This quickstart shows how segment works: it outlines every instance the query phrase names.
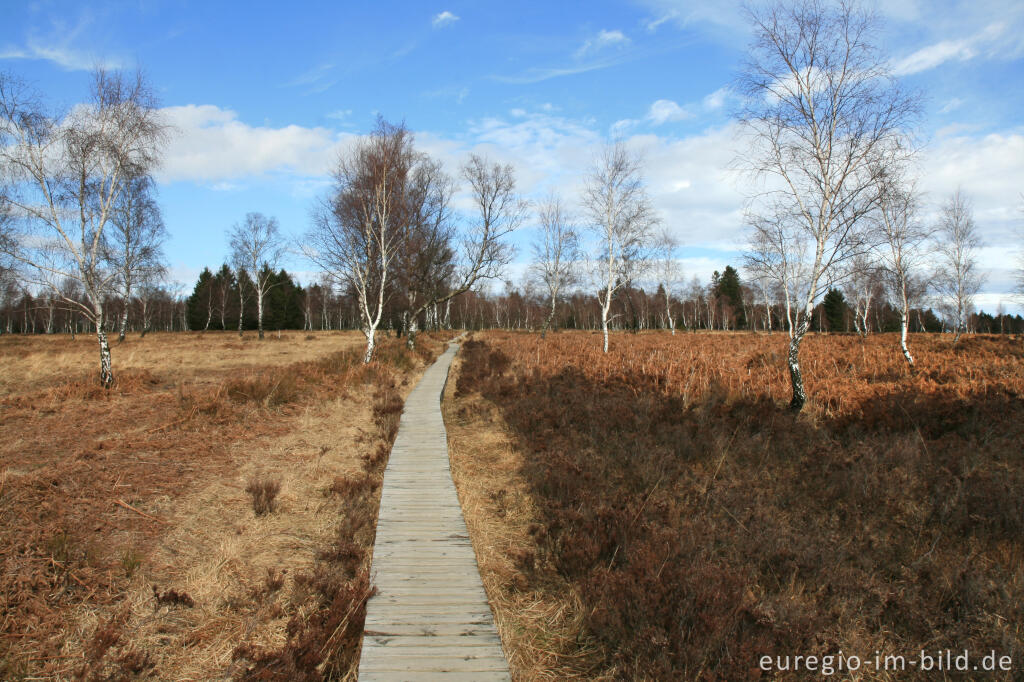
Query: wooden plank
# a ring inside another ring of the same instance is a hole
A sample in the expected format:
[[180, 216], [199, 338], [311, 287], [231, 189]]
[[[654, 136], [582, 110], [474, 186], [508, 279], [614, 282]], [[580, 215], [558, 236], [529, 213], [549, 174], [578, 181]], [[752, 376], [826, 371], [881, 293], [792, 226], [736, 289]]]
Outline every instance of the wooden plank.
[[446, 438], [439, 400], [456, 347], [450, 347], [422, 378], [407, 399], [395, 443], [384, 475], [372, 568], [377, 594], [368, 602], [359, 672], [359, 680], [510, 680], [507, 663], [486, 596], [450, 472]]

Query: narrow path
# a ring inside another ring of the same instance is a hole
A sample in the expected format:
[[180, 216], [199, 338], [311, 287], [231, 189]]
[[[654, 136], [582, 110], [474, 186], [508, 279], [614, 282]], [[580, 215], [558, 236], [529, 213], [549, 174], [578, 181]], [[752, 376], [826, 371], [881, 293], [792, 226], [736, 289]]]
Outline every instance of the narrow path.
[[359, 672], [361, 682], [384, 680], [510, 680], [509, 672], [481, 579], [450, 471], [446, 433], [440, 410], [440, 399], [457, 346], [453, 343], [426, 373], [407, 398], [399, 429], [384, 476], [372, 566], [377, 593], [368, 603]]

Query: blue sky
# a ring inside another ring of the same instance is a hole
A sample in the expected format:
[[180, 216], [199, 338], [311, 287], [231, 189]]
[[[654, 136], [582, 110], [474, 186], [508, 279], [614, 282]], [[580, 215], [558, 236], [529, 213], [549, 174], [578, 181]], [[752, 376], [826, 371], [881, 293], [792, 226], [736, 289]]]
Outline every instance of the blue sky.
[[[16, 2], [4, 1], [0, 32], [0, 67], [33, 83], [58, 106], [69, 107], [84, 97], [93, 65], [144, 69], [176, 130], [159, 177], [161, 202], [172, 239], [166, 248], [176, 278], [190, 286], [202, 265], [217, 266], [226, 257], [226, 230], [251, 210], [278, 217], [285, 231], [296, 236], [306, 230], [311, 202], [328, 187], [327, 169], [353, 136], [368, 131], [378, 113], [415, 130], [419, 147], [442, 159], [452, 174], [470, 151], [515, 164], [522, 191], [536, 197], [555, 187], [571, 200], [597, 147], [614, 134], [644, 153], [651, 194], [664, 222], [685, 243], [684, 267], [705, 281], [712, 270], [739, 263], [745, 185], [728, 167], [740, 148], [729, 114], [733, 100], [727, 91], [750, 37], [737, 4], [656, 0], [612, 3], [350, 2], [302, 3], [300, 8], [279, 2]], [[885, 48], [904, 83], [925, 93], [920, 172], [930, 214], [959, 185], [973, 199], [976, 219], [987, 244], [981, 262], [991, 272], [979, 304], [990, 311], [1000, 302], [1019, 311], [1009, 294], [1024, 215], [1024, 4], [1016, 0], [981, 0], [974, 2], [905, 2], [880, 4]], [[296, 258], [288, 265], [299, 272], [310, 267]], [[528, 228], [518, 238], [524, 247], [531, 235]]]

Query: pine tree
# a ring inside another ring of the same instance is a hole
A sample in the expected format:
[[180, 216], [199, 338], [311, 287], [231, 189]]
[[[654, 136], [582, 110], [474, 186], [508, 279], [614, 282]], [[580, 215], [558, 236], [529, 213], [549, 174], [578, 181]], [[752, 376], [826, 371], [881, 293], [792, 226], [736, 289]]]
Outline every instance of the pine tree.
[[843, 295], [838, 289], [832, 288], [825, 294], [822, 304], [823, 311], [829, 330], [833, 332], [837, 332], [844, 331], [846, 311], [848, 308]]
[[195, 286], [192, 294], [187, 300], [188, 322], [189, 329], [196, 330], [207, 330], [212, 316], [214, 297], [214, 277], [210, 269], [204, 267]]
[[713, 291], [716, 297], [730, 308], [735, 320], [735, 328], [740, 329], [746, 327], [746, 323], [742, 300], [741, 282], [737, 270], [731, 266], [727, 266], [720, 276], [716, 270], [712, 280]]

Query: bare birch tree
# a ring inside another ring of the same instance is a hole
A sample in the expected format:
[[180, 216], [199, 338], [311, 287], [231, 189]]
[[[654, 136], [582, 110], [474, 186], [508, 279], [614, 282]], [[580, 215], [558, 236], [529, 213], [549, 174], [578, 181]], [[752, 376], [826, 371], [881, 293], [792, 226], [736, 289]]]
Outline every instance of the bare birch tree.
[[163, 270], [163, 259], [162, 246], [167, 234], [159, 207], [154, 197], [153, 180], [147, 176], [128, 178], [123, 191], [115, 204], [109, 229], [109, 259], [116, 273], [114, 283], [124, 302], [124, 308], [120, 317], [118, 334], [120, 343], [126, 336], [129, 306], [139, 282], [147, 278], [147, 272]]
[[739, 121], [752, 142], [749, 157], [738, 161], [756, 176], [768, 181], [765, 209], [788, 236], [779, 243], [791, 242], [806, 250], [807, 273], [792, 303], [787, 302], [791, 338], [787, 360], [792, 389], [791, 408], [801, 410], [806, 401], [799, 359], [800, 344], [808, 330], [815, 302], [831, 284], [826, 273], [859, 250], [858, 227], [873, 204], [875, 186], [872, 169], [889, 167], [907, 152], [903, 140], [916, 112], [914, 104], [898, 87], [875, 43], [877, 28], [874, 16], [853, 4], [830, 5], [820, 0], [795, 0], [747, 10], [755, 37], [737, 87], [746, 100]]
[[884, 296], [880, 264], [867, 252], [856, 256], [848, 262], [846, 268], [847, 274], [844, 280], [844, 293], [853, 310], [854, 328], [861, 337], [866, 338], [870, 332], [869, 317], [873, 303]]
[[251, 212], [247, 214], [243, 222], [236, 224], [229, 234], [229, 244], [236, 267], [245, 270], [251, 280], [257, 305], [258, 339], [264, 339], [263, 317], [265, 296], [268, 290], [273, 286], [272, 282], [284, 250], [284, 242], [280, 233], [278, 221], [274, 218]]
[[578, 274], [577, 270], [579, 258], [579, 236], [576, 228], [558, 196], [552, 192], [538, 207], [539, 232], [537, 238], [532, 244], [533, 262], [530, 267], [530, 275], [542, 285], [547, 294], [550, 308], [542, 327], [541, 337], [544, 338], [554, 319], [558, 300], [568, 287], [577, 281]]
[[634, 280], [641, 272], [647, 261], [653, 229], [657, 221], [646, 192], [641, 171], [640, 159], [628, 151], [622, 142], [616, 142], [605, 147], [599, 155], [586, 181], [582, 203], [597, 241], [593, 262], [593, 276], [597, 279], [603, 338], [603, 352], [608, 353], [610, 310], [615, 294]]
[[375, 334], [389, 296], [390, 278], [401, 245], [406, 179], [415, 161], [411, 136], [404, 126], [395, 126], [379, 120], [376, 129], [339, 158], [334, 174], [335, 183], [331, 193], [314, 211], [314, 224], [304, 238], [303, 253], [331, 276], [332, 280], [349, 286], [356, 294], [360, 321], [367, 342], [363, 363], [371, 362], [375, 346]]
[[954, 330], [954, 344], [958, 342], [961, 335], [966, 329], [967, 317], [972, 312], [974, 298], [985, 280], [977, 265], [977, 251], [982, 245], [974, 220], [970, 201], [959, 188], [943, 207], [937, 234], [939, 241], [937, 248], [940, 262], [935, 282], [937, 291], [943, 299], [945, 308]]
[[107, 229], [129, 179], [145, 177], [155, 169], [167, 129], [161, 121], [154, 96], [140, 73], [133, 78], [99, 69], [93, 73], [90, 98], [63, 117], [47, 113], [36, 96], [15, 79], [0, 75], [0, 187], [6, 187], [4, 201], [18, 226], [4, 248], [18, 264], [19, 274], [36, 288], [62, 295], [61, 284], [70, 279], [80, 284], [85, 299], [64, 298], [66, 303], [77, 308], [95, 327], [100, 350], [100, 382], [107, 388], [115, 381], [106, 329], [107, 317], [106, 299], [118, 274], [110, 262]]
[[747, 249], [744, 254], [745, 268], [776, 285], [781, 295], [786, 329], [792, 342], [797, 330], [796, 319], [799, 315], [798, 306], [802, 299], [802, 293], [807, 287], [810, 269], [807, 257], [808, 246], [803, 237], [802, 231], [796, 220], [780, 211], [763, 215], [748, 214], [751, 231]]
[[925, 226], [918, 218], [919, 198], [915, 183], [903, 180], [897, 172], [878, 171], [878, 185], [877, 210], [873, 214], [874, 230], [877, 234], [878, 254], [882, 264], [886, 283], [900, 312], [900, 347], [907, 364], [912, 367], [914, 360], [908, 346], [909, 317], [914, 278], [928, 256], [928, 243], [933, 231]]
[[655, 257], [653, 264], [653, 272], [656, 283], [663, 289], [666, 321], [673, 336], [676, 332], [676, 317], [673, 313], [671, 301], [673, 295], [683, 280], [683, 272], [678, 259], [679, 241], [664, 229], [656, 238], [654, 247]]
[[[439, 284], [436, 296], [424, 298], [420, 306], [410, 314], [412, 336], [407, 337], [410, 348], [414, 342], [417, 320], [429, 308], [446, 304], [458, 295], [468, 291], [483, 281], [500, 277], [514, 256], [514, 247], [507, 242], [507, 237], [520, 227], [528, 216], [529, 204], [517, 193], [514, 167], [492, 161], [472, 153], [462, 168], [462, 175], [469, 185], [470, 198], [476, 210], [468, 219], [468, 225], [458, 239], [458, 248], [454, 250], [455, 259], [450, 278], [446, 276], [435, 279]], [[447, 272], [446, 268], [439, 271], [442, 275]]]
[[424, 154], [417, 153], [407, 178], [407, 185], [402, 192], [404, 199], [400, 229], [402, 234], [396, 269], [395, 283], [404, 298], [403, 324], [409, 348], [414, 346], [420, 315], [434, 306], [450, 288], [456, 265], [455, 232], [450, 205], [454, 184], [441, 165]]

